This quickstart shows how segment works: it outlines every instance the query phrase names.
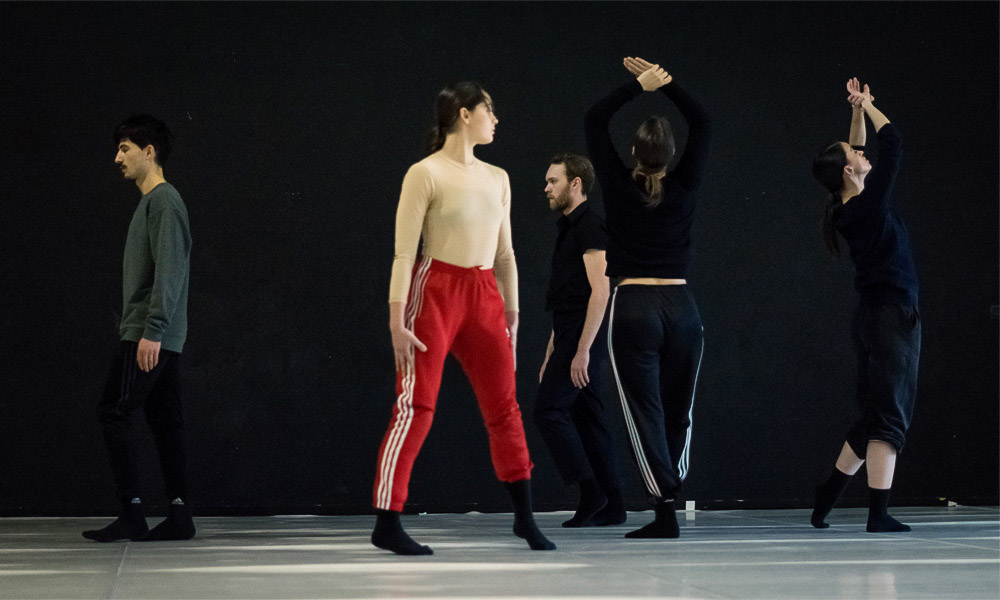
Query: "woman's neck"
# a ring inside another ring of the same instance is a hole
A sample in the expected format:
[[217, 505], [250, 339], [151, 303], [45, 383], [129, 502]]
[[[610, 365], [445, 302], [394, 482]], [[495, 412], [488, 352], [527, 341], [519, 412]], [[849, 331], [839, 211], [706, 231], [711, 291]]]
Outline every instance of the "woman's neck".
[[467, 137], [461, 133], [452, 133], [447, 135], [444, 143], [440, 151], [449, 158], [457, 162], [470, 166], [474, 163], [476, 159], [473, 152], [474, 144], [470, 143]]
[[842, 203], [846, 203], [851, 198], [860, 194], [864, 188], [864, 182], [863, 178], [856, 179], [850, 178], [852, 179], [845, 179], [843, 189], [840, 191]]

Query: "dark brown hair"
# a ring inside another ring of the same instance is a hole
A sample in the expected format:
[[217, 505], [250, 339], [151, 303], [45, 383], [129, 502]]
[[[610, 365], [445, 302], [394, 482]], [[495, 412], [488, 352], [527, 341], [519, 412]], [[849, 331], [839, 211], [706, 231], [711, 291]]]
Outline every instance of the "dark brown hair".
[[651, 207], [657, 206], [662, 198], [662, 181], [655, 175], [667, 166], [675, 154], [675, 142], [670, 123], [666, 118], [653, 116], [645, 120], [636, 131], [633, 141], [636, 163], [632, 173], [633, 178], [643, 187], [646, 197], [647, 204]]
[[488, 102], [485, 92], [479, 83], [472, 81], [464, 81], [449, 85], [441, 90], [438, 94], [435, 101], [435, 110], [436, 124], [429, 134], [426, 145], [426, 154], [429, 155], [441, 149], [444, 144], [446, 136], [458, 119], [461, 107], [472, 111], [480, 102]]
[[813, 176], [824, 186], [829, 193], [821, 222], [821, 235], [825, 249], [835, 258], [841, 254], [835, 224], [843, 204], [840, 192], [843, 188], [843, 171], [848, 162], [846, 153], [840, 142], [835, 142], [826, 146], [813, 160], [812, 169]]
[[583, 196], [589, 194], [596, 178], [593, 166], [589, 159], [581, 155], [570, 153], [563, 153], [553, 157], [550, 161], [551, 164], [563, 164], [568, 182], [570, 182], [578, 176], [581, 180]]

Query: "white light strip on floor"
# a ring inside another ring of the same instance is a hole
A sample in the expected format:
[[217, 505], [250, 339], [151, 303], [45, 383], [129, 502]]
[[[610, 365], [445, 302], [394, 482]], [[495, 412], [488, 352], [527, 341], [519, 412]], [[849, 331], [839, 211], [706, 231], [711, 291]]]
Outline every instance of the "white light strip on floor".
[[[807, 523], [800, 524], [796, 522], [778, 525], [700, 525], [682, 526], [681, 530], [688, 529], [770, 529], [781, 528], [810, 529], [813, 527]], [[996, 527], [1000, 527], [1000, 522], [996, 521], [961, 521], [939, 522], [929, 522], [915, 521], [911, 519], [906, 520], [913, 527], [917, 528], [929, 526], [955, 526], [978, 525], [990, 525]], [[831, 524], [832, 527], [865, 527], [865, 522], [860, 522], [853, 524]]]
[[151, 569], [138, 570], [145, 573], [238, 573], [261, 574], [316, 573], [362, 573], [369, 574], [386, 571], [393, 574], [412, 573], [479, 571], [547, 571], [586, 568], [590, 566], [586, 564], [560, 563], [484, 563], [474, 562], [446, 563], [414, 562], [404, 563], [387, 561], [374, 563], [370, 562], [345, 564], [341, 563], [319, 564], [258, 565]]
[[38, 575], [56, 576], [67, 575], [92, 574], [106, 574], [106, 571], [98, 570], [20, 570], [14, 569], [10, 570], [0, 569], [0, 577], [9, 576]]
[[92, 547], [74, 548], [16, 548], [12, 549], [6, 548], [0, 549], [0, 553], [51, 553], [74, 552], [93, 552], [107, 549], [96, 545]]
[[[912, 537], [858, 538], [821, 538], [772, 539], [736, 540], [732, 539], [724, 540], [698, 540], [672, 539], [654, 539], [644, 540], [638, 544], [631, 544], [627, 547], [622, 547], [619, 552], [631, 548], [641, 549], [640, 544], [646, 545], [658, 542], [668, 545], [730, 545], [753, 544], [769, 545], [774, 544], [793, 544], [797, 543], [814, 544], [837, 543], [857, 543], [862, 542], [866, 544], [886, 542], [904, 542], [917, 543], [938, 542], [943, 540], [938, 538], [930, 539]], [[607, 548], [602, 548], [593, 552], [607, 552]], [[981, 538], [985, 539], [1000, 539], [1000, 538]]]
[[[583, 596], [573, 595], [571, 600], [707, 600], [706, 598], [685, 596], [611, 596], [607, 595], [595, 596]], [[509, 594], [501, 596], [470, 596], [466, 595], [460, 596], [464, 600], [567, 600], [568, 596], [530, 596], [518, 594]], [[457, 596], [446, 596], [432, 597], [418, 596], [419, 600], [456, 600]], [[362, 598], [349, 598], [341, 600], [371, 600], [370, 596]]]
[[[385, 552], [373, 546], [369, 540], [353, 543], [309, 544], [242, 545], [194, 546], [186, 549], [194, 551], [225, 551], [229, 550], [248, 551], [298, 551], [321, 550], [343, 550], [354, 551], [359, 550]], [[433, 548], [457, 548], [473, 550], [477, 549], [520, 548], [524, 547], [524, 542], [513, 539], [509, 542], [433, 542]]]
[[[606, 595], [596, 596], [583, 596], [573, 595], [571, 600], [707, 600], [706, 598], [685, 596], [610, 596]], [[501, 596], [470, 596], [466, 595], [460, 596], [464, 600], [567, 600], [568, 596], [531, 596], [516, 594], [509, 594]], [[431, 597], [419, 596], [419, 600], [456, 600], [456, 596], [449, 596]], [[363, 598], [350, 598], [342, 600], [371, 600], [370, 596]]]
[[996, 559], [918, 559], [856, 560], [828, 560], [806, 561], [723, 562], [687, 563], [661, 563], [653, 566], [660, 568], [677, 567], [749, 567], [772, 566], [827, 566], [846, 565], [857, 566], [880, 565], [942, 565], [965, 564], [1000, 564], [1000, 558]]

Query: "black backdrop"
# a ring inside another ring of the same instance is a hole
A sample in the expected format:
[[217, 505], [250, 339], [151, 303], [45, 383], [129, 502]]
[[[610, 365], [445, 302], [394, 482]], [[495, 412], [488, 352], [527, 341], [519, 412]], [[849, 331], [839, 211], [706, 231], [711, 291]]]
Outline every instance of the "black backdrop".
[[[809, 160], [824, 141], [847, 136], [850, 115], [843, 83], [854, 74], [872, 85], [880, 106], [902, 131], [906, 152], [895, 198], [917, 254], [924, 330], [919, 396], [911, 436], [898, 467], [895, 502], [998, 502], [998, 336], [991, 310], [998, 297], [998, 7], [997, 3], [364, 4], [4, 4], [0, 8], [2, 79], [2, 333], [0, 447], [0, 515], [112, 513], [112, 481], [93, 412], [117, 338], [121, 250], [139, 192], [113, 168], [112, 128], [130, 113], [152, 112], [171, 124], [178, 142], [165, 174], [188, 204], [194, 243], [185, 365], [193, 498], [202, 513], [367, 512], [376, 454], [394, 395], [386, 304], [396, 199], [405, 168], [418, 159], [435, 92], [446, 82], [475, 77], [493, 94], [500, 121], [495, 142], [477, 154], [509, 171], [513, 189], [513, 233], [522, 287], [518, 385], [523, 413], [530, 415], [549, 324], [542, 307], [554, 229], [542, 189], [549, 155], [583, 148], [582, 117], [589, 104], [626, 79], [620, 57], [635, 54], [661, 63], [705, 102], [715, 117], [714, 149], [696, 221], [689, 279], [706, 324], [706, 351], [694, 413], [691, 465], [685, 496], [703, 506], [806, 506], [814, 484], [827, 473], [853, 415], [849, 322], [854, 302], [851, 265], [822, 256], [817, 237], [822, 193], [809, 175]], [[413, 473], [409, 508], [426, 511], [507, 509], [490, 465], [484, 431], [469, 387], [454, 362], [448, 364], [435, 424]], [[530, 418], [526, 421], [538, 508], [570, 508], [570, 499]], [[656, 94], [631, 104], [613, 125], [623, 148], [637, 120], [654, 111], [679, 116]], [[161, 484], [149, 444], [149, 499], [158, 498]], [[631, 477], [628, 494], [634, 507], [644, 506], [638, 477]], [[858, 484], [847, 501], [863, 498]]]

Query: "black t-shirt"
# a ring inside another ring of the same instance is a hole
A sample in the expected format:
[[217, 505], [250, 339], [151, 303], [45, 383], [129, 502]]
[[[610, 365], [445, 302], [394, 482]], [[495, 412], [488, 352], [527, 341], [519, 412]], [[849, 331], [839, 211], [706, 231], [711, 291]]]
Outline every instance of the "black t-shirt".
[[864, 190], [841, 206], [836, 214], [836, 228], [848, 243], [852, 260], [856, 269], [855, 286], [862, 301], [868, 304], [893, 304], [917, 306], [918, 282], [914, 260], [906, 227], [892, 209], [890, 200], [903, 153], [901, 139], [893, 124], [886, 124], [878, 132], [878, 162], [865, 179]]
[[604, 223], [600, 216], [588, 206], [589, 202], [584, 202], [567, 215], [560, 216], [557, 222], [558, 234], [552, 260], [552, 270], [549, 287], [546, 298], [546, 310], [559, 312], [568, 311], [586, 311], [591, 292], [583, 256], [588, 250], [607, 250], [607, 236]]
[[619, 109], [643, 92], [641, 85], [633, 79], [591, 107], [585, 116], [585, 131], [589, 156], [593, 163], [604, 201], [608, 234], [607, 275], [612, 278], [629, 277], [685, 278], [690, 254], [690, 234], [698, 191], [707, 165], [711, 135], [711, 120], [706, 110], [675, 81], [660, 88], [662, 94], [672, 101], [687, 121], [689, 131], [685, 149], [674, 168], [663, 179], [662, 201], [655, 208], [648, 207], [643, 192], [632, 175], [632, 171], [620, 158], [609, 134], [610, 120]]

